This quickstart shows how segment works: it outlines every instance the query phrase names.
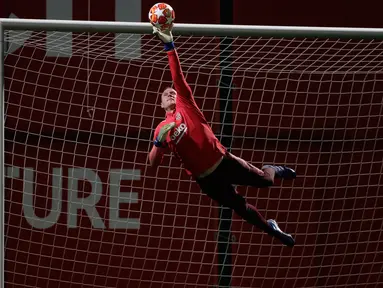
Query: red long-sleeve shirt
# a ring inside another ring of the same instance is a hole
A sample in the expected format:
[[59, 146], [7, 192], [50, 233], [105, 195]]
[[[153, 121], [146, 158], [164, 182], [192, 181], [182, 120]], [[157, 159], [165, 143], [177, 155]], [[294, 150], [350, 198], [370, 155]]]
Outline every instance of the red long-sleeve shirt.
[[[155, 131], [154, 139], [157, 137], [162, 126], [175, 121], [176, 125], [169, 133], [166, 140], [169, 148], [174, 154], [183, 164], [188, 174], [196, 177], [202, 174], [215, 165], [222, 157], [226, 153], [226, 149], [218, 140], [215, 136], [211, 128], [201, 111], [196, 104], [191, 90], [184, 77], [176, 50], [167, 51], [172, 78], [177, 95], [176, 102], [176, 109], [172, 112], [166, 112], [166, 119], [159, 124]], [[162, 161], [163, 148], [160, 148], [160, 155], [156, 156], [162, 158], [158, 162]], [[151, 159], [152, 164], [156, 159]]]

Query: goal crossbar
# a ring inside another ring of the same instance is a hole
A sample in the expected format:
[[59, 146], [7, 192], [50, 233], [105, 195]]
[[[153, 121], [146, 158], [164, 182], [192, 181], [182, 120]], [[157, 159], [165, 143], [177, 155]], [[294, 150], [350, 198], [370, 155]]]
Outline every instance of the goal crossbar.
[[[178, 35], [186, 35], [190, 34], [198, 36], [232, 36], [277, 37], [330, 38], [362, 38], [383, 39], [383, 28], [363, 28], [329, 27], [288, 26], [243, 25], [200, 24], [191, 24], [177, 23], [173, 30], [173, 34]], [[0, 25], [5, 29], [20, 30], [78, 32], [103, 32], [126, 33], [149, 34], [153, 31], [150, 23], [136, 22], [89, 21], [55, 20], [29, 19], [14, 19], [0, 18]]]

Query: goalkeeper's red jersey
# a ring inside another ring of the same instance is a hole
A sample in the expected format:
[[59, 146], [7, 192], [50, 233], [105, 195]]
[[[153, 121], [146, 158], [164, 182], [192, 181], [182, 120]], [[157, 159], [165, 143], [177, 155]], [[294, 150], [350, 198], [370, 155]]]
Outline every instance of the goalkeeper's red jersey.
[[222, 157], [226, 153], [226, 149], [215, 136], [211, 128], [201, 111], [196, 104], [191, 90], [184, 77], [176, 50], [172, 50], [167, 52], [172, 77], [175, 89], [177, 93], [176, 104], [176, 109], [172, 112], [167, 112], [166, 119], [159, 124], [155, 131], [154, 140], [158, 135], [159, 131], [162, 126], [171, 122], [175, 122], [176, 126], [171, 130], [166, 140], [169, 148], [179, 160], [183, 163], [184, 167], [189, 174], [196, 177], [202, 174], [215, 165]]

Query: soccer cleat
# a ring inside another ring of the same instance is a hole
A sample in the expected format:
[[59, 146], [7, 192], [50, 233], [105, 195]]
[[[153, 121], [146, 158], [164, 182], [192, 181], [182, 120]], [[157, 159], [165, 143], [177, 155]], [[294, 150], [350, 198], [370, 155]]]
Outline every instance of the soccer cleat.
[[262, 168], [262, 170], [266, 168], [271, 168], [275, 170], [275, 174], [276, 178], [289, 179], [295, 179], [296, 177], [296, 172], [292, 169], [288, 167], [284, 166], [265, 165]]
[[295, 245], [295, 241], [293, 237], [291, 235], [284, 232], [280, 229], [276, 221], [272, 219], [268, 219], [270, 220], [267, 220], [268, 225], [272, 228], [273, 232], [272, 231], [271, 235], [277, 238], [285, 245], [289, 247], [293, 247]]

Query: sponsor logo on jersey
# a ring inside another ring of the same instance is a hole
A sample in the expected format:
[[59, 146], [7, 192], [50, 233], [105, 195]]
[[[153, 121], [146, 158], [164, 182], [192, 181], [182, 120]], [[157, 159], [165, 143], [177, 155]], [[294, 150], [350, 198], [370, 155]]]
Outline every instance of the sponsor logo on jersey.
[[174, 133], [170, 137], [173, 142], [174, 140], [176, 145], [184, 135], [187, 130], [187, 128], [186, 124], [182, 123], [178, 126], [178, 127], [174, 129]]

